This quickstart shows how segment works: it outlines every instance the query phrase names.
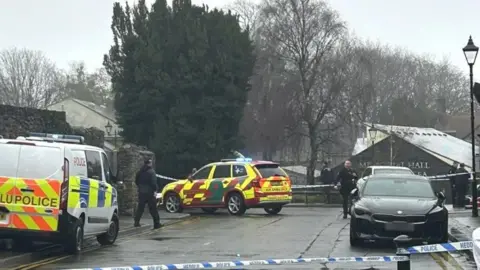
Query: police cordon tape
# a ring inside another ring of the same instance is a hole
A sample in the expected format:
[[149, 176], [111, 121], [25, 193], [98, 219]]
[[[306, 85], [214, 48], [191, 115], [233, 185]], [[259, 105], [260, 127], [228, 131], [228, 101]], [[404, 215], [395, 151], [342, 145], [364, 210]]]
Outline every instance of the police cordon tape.
[[276, 265], [299, 264], [317, 263], [322, 264], [328, 263], [375, 262], [394, 262], [409, 261], [408, 256], [371, 256], [367, 257], [331, 257], [309, 258], [285, 259], [250, 260], [246, 261], [239, 261], [207, 262], [172, 264], [149, 265], [143, 266], [110, 267], [83, 268], [81, 269], [68, 269], [71, 270], [161, 270], [194, 269], [208, 269], [232, 267], [264, 265]]
[[469, 250], [473, 249], [473, 241], [462, 241], [460, 242], [456, 242], [436, 244], [426, 245], [413, 246], [408, 248], [400, 248], [397, 250], [397, 254], [407, 255], [408, 254], [418, 254], [427, 253], [448, 252], [452, 252], [456, 251]]

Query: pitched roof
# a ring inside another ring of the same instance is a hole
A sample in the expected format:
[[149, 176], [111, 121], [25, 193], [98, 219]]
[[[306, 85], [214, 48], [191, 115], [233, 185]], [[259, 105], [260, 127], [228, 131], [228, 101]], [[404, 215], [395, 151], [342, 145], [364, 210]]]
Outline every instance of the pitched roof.
[[89, 109], [106, 118], [114, 123], [116, 123], [115, 111], [113, 109], [111, 110], [109, 109], [105, 106], [98, 105], [92, 102], [90, 102], [73, 98], [72, 99], [73, 101], [88, 109]]
[[352, 152], [352, 156], [354, 156], [363, 151], [367, 149], [368, 147], [368, 142], [367, 138], [357, 138], [354, 148]]
[[[394, 126], [375, 124], [375, 128], [385, 133], [389, 134], [391, 130], [396, 136], [401, 138], [408, 142], [447, 163], [451, 164], [454, 162], [463, 163], [468, 167], [472, 167], [471, 152], [471, 144], [463, 140], [432, 128], [407, 127], [405, 126]], [[479, 153], [479, 147], [476, 146], [476, 153]]]

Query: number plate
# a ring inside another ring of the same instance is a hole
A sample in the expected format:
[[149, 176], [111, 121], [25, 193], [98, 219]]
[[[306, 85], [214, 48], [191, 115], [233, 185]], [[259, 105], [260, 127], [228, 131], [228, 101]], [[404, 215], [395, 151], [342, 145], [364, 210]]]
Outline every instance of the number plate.
[[385, 230], [390, 231], [409, 232], [413, 232], [414, 230], [414, 226], [415, 225], [404, 222], [394, 222], [390, 223], [387, 223], [385, 226]]
[[266, 188], [262, 190], [265, 192], [280, 192], [287, 191], [287, 188], [283, 187], [272, 187], [270, 188]]
[[282, 185], [282, 181], [272, 181], [271, 184], [273, 186], [281, 186]]
[[261, 197], [261, 201], [282, 201], [289, 200], [289, 197], [287, 196], [283, 196], [284, 195], [280, 196], [270, 196], [262, 198]]

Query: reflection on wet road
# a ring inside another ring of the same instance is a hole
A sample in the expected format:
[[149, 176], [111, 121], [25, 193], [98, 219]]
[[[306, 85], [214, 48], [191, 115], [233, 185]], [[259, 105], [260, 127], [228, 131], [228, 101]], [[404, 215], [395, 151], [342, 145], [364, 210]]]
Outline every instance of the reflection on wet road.
[[[62, 256], [49, 259], [28, 269], [62, 269], [146, 265], [211, 261], [252, 260], [256, 259], [312, 257], [394, 256], [395, 248], [390, 245], [367, 244], [360, 248], [351, 248], [349, 242], [349, 221], [341, 219], [339, 208], [286, 208], [278, 216], [270, 216], [263, 214], [263, 210], [251, 210], [243, 217], [233, 217], [222, 211], [212, 215], [194, 214], [192, 219], [154, 231], [147, 231], [139, 235], [120, 239], [115, 246], [94, 249], [78, 256]], [[370, 263], [357, 263], [294, 265], [247, 267], [249, 269], [318, 269], [324, 267], [328, 269], [396, 269], [396, 263], [374, 262]], [[412, 255], [412, 269], [461, 269], [447, 254], [438, 254], [432, 255]]]

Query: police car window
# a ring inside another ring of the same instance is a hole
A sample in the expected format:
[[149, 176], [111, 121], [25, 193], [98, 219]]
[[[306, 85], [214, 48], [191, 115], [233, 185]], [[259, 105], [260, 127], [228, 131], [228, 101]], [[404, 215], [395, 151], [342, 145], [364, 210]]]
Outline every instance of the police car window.
[[87, 151], [89, 150], [85, 151], [87, 160], [87, 164], [88, 178], [99, 180], [102, 180], [102, 173], [101, 160], [100, 153], [96, 151]]
[[207, 179], [210, 173], [210, 171], [212, 167], [210, 166], [205, 168], [204, 168], [198, 171], [192, 177], [192, 179], [196, 180], [201, 179]]
[[111, 181], [110, 168], [108, 159], [105, 153], [102, 153], [103, 173], [104, 172], [105, 181], [109, 182]]
[[27, 145], [22, 145], [20, 149], [20, 153], [17, 173], [17, 177], [21, 178], [44, 179], [55, 179], [59, 180], [63, 179], [63, 172], [62, 168], [64, 161], [63, 151], [59, 148], [53, 147], [31, 146]]
[[247, 175], [245, 167], [242, 165], [233, 165], [233, 169], [232, 171], [233, 177], [238, 177], [245, 176]]
[[18, 165], [18, 159], [20, 152], [20, 145], [10, 144], [0, 144], [0, 176], [15, 177]]
[[227, 178], [231, 177], [231, 172], [230, 174], [231, 166], [229, 165], [217, 165], [214, 172], [213, 178]]

